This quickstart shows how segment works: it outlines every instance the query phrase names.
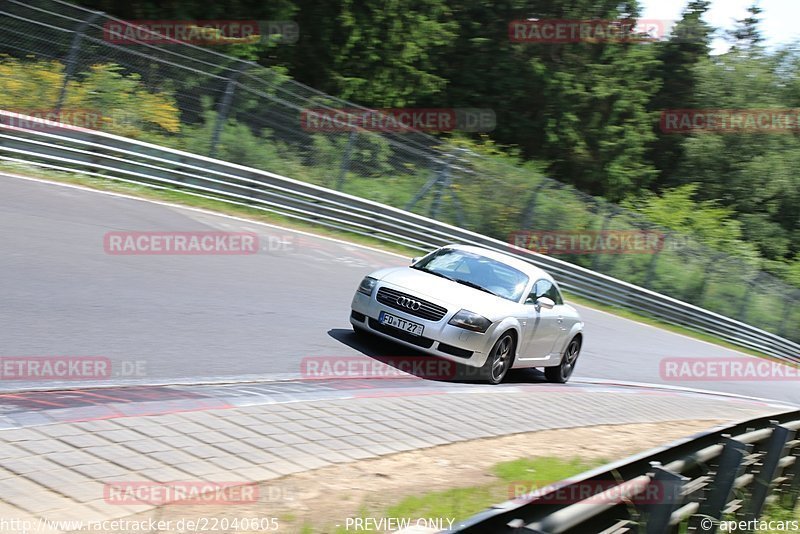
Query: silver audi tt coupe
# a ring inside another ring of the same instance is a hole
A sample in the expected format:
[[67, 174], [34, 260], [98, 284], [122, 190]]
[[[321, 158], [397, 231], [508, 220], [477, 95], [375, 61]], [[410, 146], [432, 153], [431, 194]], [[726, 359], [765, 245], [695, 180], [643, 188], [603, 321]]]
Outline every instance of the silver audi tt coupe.
[[577, 310], [564, 302], [557, 284], [547, 272], [511, 256], [473, 246], [448, 245], [415, 260], [407, 267], [386, 268], [373, 272], [362, 280], [352, 301], [350, 320], [356, 333], [372, 333], [433, 355], [478, 369], [481, 377], [492, 384], [500, 383], [511, 368], [542, 367], [549, 382], [565, 383], [571, 376], [583, 342], [583, 324]]

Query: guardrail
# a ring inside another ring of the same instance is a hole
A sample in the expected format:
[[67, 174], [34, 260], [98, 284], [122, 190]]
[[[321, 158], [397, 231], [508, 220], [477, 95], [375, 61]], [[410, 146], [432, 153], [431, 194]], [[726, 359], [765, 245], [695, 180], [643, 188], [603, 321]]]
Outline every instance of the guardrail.
[[454, 242], [477, 245], [514, 255], [551, 272], [561, 286], [574, 293], [602, 303], [615, 305], [656, 317], [667, 322], [718, 336], [730, 342], [785, 361], [800, 361], [800, 344], [766, 331], [690, 304], [555, 258], [537, 254], [498, 240], [393, 207], [264, 171], [93, 130], [83, 129], [0, 110], [0, 160], [27, 163], [50, 169], [72, 172], [159, 189], [177, 189], [188, 195], [226, 202], [381, 240], [424, 252]]
[[761, 517], [766, 505], [772, 503], [790, 511], [796, 507], [800, 493], [800, 410], [751, 420], [709, 432], [602, 467], [564, 481], [524, 494], [463, 521], [454, 532], [464, 533], [535, 533], [539, 534], [604, 533], [658, 533], [735, 531], [748, 533], [752, 528], [720, 529], [720, 520], [752, 523]]

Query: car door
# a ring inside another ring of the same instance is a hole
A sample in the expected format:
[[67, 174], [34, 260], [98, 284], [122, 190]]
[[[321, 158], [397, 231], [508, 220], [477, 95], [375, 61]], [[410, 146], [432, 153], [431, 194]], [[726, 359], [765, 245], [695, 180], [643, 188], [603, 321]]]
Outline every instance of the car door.
[[563, 317], [557, 301], [553, 310], [538, 306], [535, 303], [538, 298], [544, 296], [550, 297], [553, 291], [557, 291], [553, 283], [545, 279], [536, 281], [524, 303], [526, 311], [526, 321], [523, 350], [520, 351], [519, 359], [530, 363], [538, 360], [547, 361], [554, 350], [558, 342], [563, 336], [562, 330], [563, 322]]
[[545, 295], [553, 300], [555, 306], [551, 311], [555, 314], [558, 327], [558, 336], [551, 350], [554, 357], [558, 357], [561, 350], [562, 349], [570, 330], [575, 321], [564, 302], [559, 289], [555, 284], [551, 284], [551, 287]]

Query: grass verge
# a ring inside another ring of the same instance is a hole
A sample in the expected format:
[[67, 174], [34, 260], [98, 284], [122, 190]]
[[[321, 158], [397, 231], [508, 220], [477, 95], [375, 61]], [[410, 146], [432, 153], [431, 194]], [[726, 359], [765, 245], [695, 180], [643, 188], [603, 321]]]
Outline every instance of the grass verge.
[[[567, 460], [556, 457], [529, 458], [497, 463], [492, 470], [495, 480], [487, 484], [429, 492], [404, 498], [382, 510], [362, 511], [361, 519], [395, 518], [399, 520], [406, 519], [413, 526], [417, 520], [425, 520], [431, 523], [438, 521], [441, 526], [448, 527], [451, 520], [453, 525], [498, 503], [513, 498], [511, 492], [516, 488], [526, 487], [526, 491], [562, 480], [607, 463], [605, 460], [586, 461], [576, 458]], [[340, 525], [333, 532], [343, 534], [353, 530], [353, 525]], [[318, 532], [311, 526], [306, 524], [304, 532]]]
[[[766, 526], [766, 529], [757, 529], [756, 534], [774, 534], [796, 532], [800, 531], [800, 506], [795, 502], [795, 509], [791, 510], [779, 506], [775, 504], [768, 506], [761, 518], [763, 525], [758, 526]], [[773, 522], [773, 528], [769, 528], [770, 522]], [[776, 528], [781, 526], [785, 528]]]

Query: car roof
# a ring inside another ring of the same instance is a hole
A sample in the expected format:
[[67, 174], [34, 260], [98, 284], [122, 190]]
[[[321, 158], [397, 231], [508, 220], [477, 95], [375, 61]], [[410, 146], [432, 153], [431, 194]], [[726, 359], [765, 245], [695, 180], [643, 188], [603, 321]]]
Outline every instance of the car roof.
[[510, 255], [481, 247], [472, 245], [453, 244], [442, 247], [454, 249], [475, 253], [506, 264], [519, 270], [536, 280], [543, 278], [554, 282], [553, 277], [544, 270], [532, 264]]

